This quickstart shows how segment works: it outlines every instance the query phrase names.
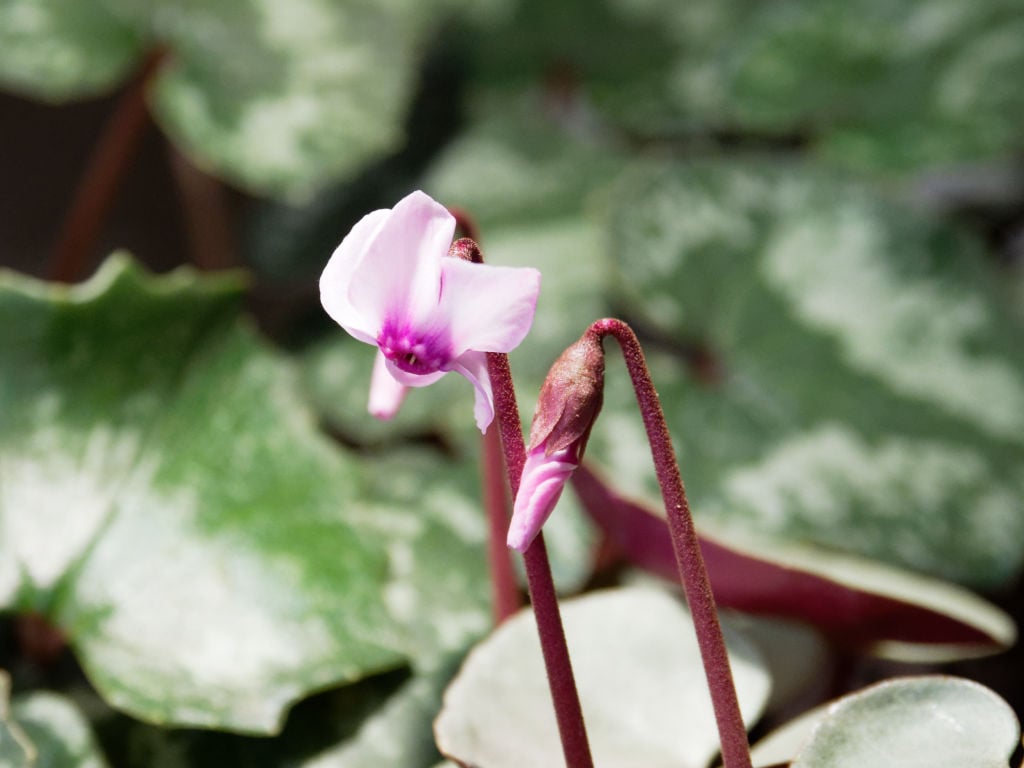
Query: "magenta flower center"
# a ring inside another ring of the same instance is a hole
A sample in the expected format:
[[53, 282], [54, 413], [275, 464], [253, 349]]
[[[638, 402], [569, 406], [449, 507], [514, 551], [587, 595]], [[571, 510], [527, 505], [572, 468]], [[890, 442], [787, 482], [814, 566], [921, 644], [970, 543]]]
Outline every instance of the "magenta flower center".
[[448, 370], [453, 357], [451, 345], [444, 331], [425, 331], [404, 325], [399, 326], [386, 320], [377, 338], [377, 344], [384, 356], [400, 369], [411, 374], [422, 375]]

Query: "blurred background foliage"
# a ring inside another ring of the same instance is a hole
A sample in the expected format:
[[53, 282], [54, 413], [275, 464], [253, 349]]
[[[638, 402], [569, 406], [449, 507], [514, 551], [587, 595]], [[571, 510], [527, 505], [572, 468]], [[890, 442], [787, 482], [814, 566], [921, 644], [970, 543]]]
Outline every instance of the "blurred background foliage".
[[[430, 766], [437, 758], [429, 731], [445, 683], [465, 649], [488, 629], [488, 608], [470, 393], [460, 380], [413, 392], [395, 422], [376, 423], [363, 412], [372, 350], [345, 337], [320, 311], [315, 280], [334, 247], [358, 218], [418, 187], [473, 217], [489, 262], [539, 267], [545, 279], [533, 333], [511, 357], [525, 418], [549, 363], [597, 317], [616, 313], [634, 324], [648, 349], [698, 520], [777, 542], [869, 559], [980, 590], [1020, 621], [1024, 512], [1024, 0], [690, 0], [386, 0], [175, 0], [0, 0], [0, 265], [13, 269], [0, 280], [0, 608], [0, 667], [10, 668], [25, 731], [66, 765], [174, 765]], [[88, 161], [135, 88], [146, 104], [137, 152], [122, 140], [126, 166], [74, 282], [95, 271], [108, 251], [128, 249], [80, 289], [46, 288], [69, 207], [99, 191]], [[595, 429], [589, 453], [623, 493], [657, 499], [642, 429], [623, 370], [610, 360], [606, 411]], [[568, 594], [595, 580], [596, 536], [578, 502], [567, 493], [549, 533], [558, 583]], [[995, 687], [1020, 713], [1024, 708], [1024, 669], [1019, 653], [957, 669]], [[271, 630], [233, 660], [213, 638], [241, 626]], [[58, 651], [44, 654], [14, 614], [41, 619]], [[280, 736], [274, 740], [189, 730], [195, 726]], [[222, 266], [245, 270], [244, 281], [201, 274]], [[58, 688], [75, 701], [37, 699], [36, 687]], [[137, 264], [159, 274], [189, 263], [201, 270], [152, 279]], [[196, 601], [214, 581], [224, 593]], [[124, 572], [148, 585], [139, 597]]]

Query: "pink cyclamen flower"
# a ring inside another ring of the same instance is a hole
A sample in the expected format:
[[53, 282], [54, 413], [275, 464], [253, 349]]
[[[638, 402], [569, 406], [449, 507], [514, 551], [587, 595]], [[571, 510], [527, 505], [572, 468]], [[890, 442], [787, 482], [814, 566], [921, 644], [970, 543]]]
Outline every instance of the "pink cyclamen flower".
[[535, 269], [490, 266], [446, 257], [455, 232], [455, 220], [447, 209], [419, 190], [400, 200], [393, 209], [382, 209], [367, 214], [352, 229], [332, 255], [320, 279], [321, 301], [327, 313], [353, 337], [379, 348], [370, 395], [371, 412], [386, 418], [398, 410], [404, 387], [427, 386], [452, 370], [464, 376], [474, 385], [476, 425], [484, 432], [494, 416], [493, 397], [485, 353], [511, 351], [522, 341], [531, 326], [541, 277]]
[[599, 336], [589, 330], [578, 341], [565, 350], [551, 368], [541, 390], [531, 429], [530, 443], [513, 507], [513, 514], [507, 538], [507, 546], [524, 553], [553, 511], [565, 484], [579, 465], [592, 428], [603, 404], [604, 354]]

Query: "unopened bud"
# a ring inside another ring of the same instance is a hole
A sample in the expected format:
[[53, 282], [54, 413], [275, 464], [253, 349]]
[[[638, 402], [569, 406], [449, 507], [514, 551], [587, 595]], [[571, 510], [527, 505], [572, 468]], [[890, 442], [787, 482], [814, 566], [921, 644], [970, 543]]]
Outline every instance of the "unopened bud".
[[467, 261], [477, 263], [481, 262], [480, 250], [478, 244], [472, 239], [465, 236], [454, 241], [451, 245], [447, 254], [448, 257], [458, 258]]
[[604, 353], [599, 337], [588, 330], [581, 339], [567, 349], [552, 366], [541, 390], [531, 430], [530, 443], [518, 492], [514, 503], [513, 514], [507, 541], [508, 546], [521, 552], [526, 550], [554, 509], [566, 482], [580, 463], [586, 443], [603, 402], [604, 368]]
[[603, 404], [604, 370], [604, 351], [599, 337], [588, 330], [579, 340], [565, 350], [552, 366], [541, 389], [530, 433], [530, 451], [544, 444], [547, 455], [577, 444], [577, 459], [581, 456], [592, 427]]

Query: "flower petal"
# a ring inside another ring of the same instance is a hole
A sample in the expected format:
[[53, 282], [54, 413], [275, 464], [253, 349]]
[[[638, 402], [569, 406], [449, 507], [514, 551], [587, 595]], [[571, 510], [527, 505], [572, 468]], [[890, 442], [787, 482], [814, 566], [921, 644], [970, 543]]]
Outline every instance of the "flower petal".
[[422, 192], [416, 191], [399, 201], [367, 245], [365, 255], [359, 262], [352, 275], [348, 300], [362, 316], [376, 318], [378, 330], [386, 318], [416, 326], [425, 325], [435, 313], [440, 293], [441, 261], [449, 249], [455, 229], [455, 219], [444, 207]]
[[527, 549], [553, 511], [566, 483], [579, 464], [573, 460], [574, 448], [559, 450], [546, 457], [543, 445], [527, 453], [520, 485], [514, 504], [513, 513], [507, 538], [507, 546], [521, 552]]
[[392, 212], [388, 209], [380, 209], [365, 215], [352, 229], [333, 252], [321, 276], [319, 283], [321, 302], [327, 314], [353, 336], [367, 343], [374, 343], [380, 321], [373, 317], [366, 317], [351, 304], [349, 297], [354, 273], [366, 255], [369, 244], [374, 240], [377, 232]]
[[472, 263], [453, 258], [444, 260], [442, 267], [442, 290], [440, 311], [446, 314], [450, 329], [453, 352], [457, 357], [467, 350], [498, 352], [508, 352], [518, 346], [530, 329], [535, 311], [540, 287], [540, 274], [536, 269], [504, 267]]
[[486, 353], [471, 351], [465, 353], [456, 359], [453, 370], [461, 374], [473, 384], [475, 390], [474, 413], [478, 428], [483, 433], [494, 419], [494, 410], [493, 393], [490, 376], [487, 365]]
[[378, 351], [375, 358], [371, 378], [368, 405], [368, 412], [376, 418], [383, 420], [390, 420], [398, 412], [407, 392], [407, 387], [396, 380], [389, 372], [386, 363], [386, 359], [382, 353]]

